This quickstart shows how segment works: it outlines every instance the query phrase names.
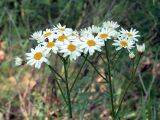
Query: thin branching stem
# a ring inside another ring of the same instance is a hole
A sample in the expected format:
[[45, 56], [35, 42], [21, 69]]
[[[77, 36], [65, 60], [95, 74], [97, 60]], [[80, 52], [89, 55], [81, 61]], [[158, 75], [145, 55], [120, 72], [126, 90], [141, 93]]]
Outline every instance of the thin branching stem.
[[[94, 69], [97, 73], [99, 75], [108, 83], [107, 78], [104, 77], [97, 69], [91, 61], [87, 58], [88, 59], [86, 59], [89, 64], [90, 62], [90, 64]], [[83, 57], [84, 57], [84, 56], [83, 55]]]
[[136, 65], [134, 70], [134, 60], [133, 62], [132, 75], [131, 79], [128, 84], [124, 91], [124, 93], [118, 106], [118, 107], [115, 117], [117, 118], [120, 110], [121, 108], [121, 106], [126, 94], [127, 94], [128, 90], [132, 84], [133, 80], [134, 82], [135, 74], [136, 73], [140, 60], [142, 55], [140, 54]]
[[89, 54], [87, 54], [84, 58], [84, 60], [76, 76], [72, 85], [70, 89], [71, 92], [72, 90], [75, 85], [75, 83], [76, 83], [81, 72], [83, 67], [84, 66]]
[[100, 57], [103, 63], [103, 64], [107, 64], [105, 60], [102, 56], [102, 53], [98, 52], [99, 55], [97, 56]]
[[121, 51], [116, 51], [116, 52], [113, 56], [111, 60], [112, 62], [114, 60], [119, 53]]
[[112, 113], [113, 119], [115, 115], [114, 105], [113, 92], [112, 84], [111, 77], [111, 70], [110, 63], [109, 54], [107, 49], [107, 45], [105, 41], [105, 43], [106, 56], [108, 63], [108, 75], [106, 73], [106, 78], [108, 76], [109, 84], [110, 95], [111, 99]]
[[116, 69], [115, 68], [117, 64], [117, 60], [118, 61], [123, 51], [122, 49], [121, 51], [117, 53], [116, 57], [115, 57], [110, 61], [113, 61], [112, 68], [112, 69]]
[[[57, 83], [58, 87], [59, 88], [63, 98], [66, 104], [67, 104], [67, 101], [64, 93], [58, 80], [59, 79], [55, 79], [56, 83]], [[59, 73], [52, 67], [49, 65], [47, 66], [50, 68], [51, 72], [58, 74], [60, 78], [60, 76]], [[62, 80], [62, 75], [61, 78]], [[64, 80], [64, 79], [63, 78], [63, 80]]]
[[67, 58], [63, 61], [64, 63], [64, 69], [65, 75], [65, 79], [66, 83], [65, 81], [67, 93], [68, 105], [67, 103], [68, 107], [69, 113], [69, 118], [72, 118], [72, 112], [71, 99], [70, 91], [69, 87], [68, 78], [68, 68], [67, 70], [68, 62], [68, 58]]
[[65, 82], [64, 78], [50, 65], [47, 66], [60, 78], [63, 82]]
[[67, 101], [64, 93], [58, 80], [56, 80], [56, 82], [58, 86], [58, 88], [59, 88], [63, 98], [66, 104], [67, 104]]

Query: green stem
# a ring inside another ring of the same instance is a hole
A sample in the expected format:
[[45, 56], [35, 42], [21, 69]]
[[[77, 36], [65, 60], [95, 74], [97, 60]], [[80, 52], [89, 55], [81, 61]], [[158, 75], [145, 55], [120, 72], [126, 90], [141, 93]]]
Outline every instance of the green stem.
[[135, 74], [136, 73], [140, 60], [142, 55], [140, 53], [140, 57], [139, 55], [138, 61], [134, 70], [134, 60], [133, 63], [132, 76], [130, 81], [124, 91], [124, 93], [119, 104], [118, 109], [115, 116], [116, 116], [117, 119], [119, 112], [121, 108], [121, 106], [126, 94], [127, 94], [128, 90], [132, 84], [133, 80], [134, 82]]
[[140, 60], [142, 56], [142, 54], [140, 54], [139, 57], [136, 67], [134, 73], [135, 74], [137, 70]]
[[[114, 57], [111, 61], [113, 61], [113, 64], [112, 65], [114, 65], [112, 66], [112, 69], [115, 69], [116, 65], [118, 63], [117, 61], [118, 61], [123, 51], [122, 49], [120, 52], [118, 52], [118, 54], [116, 55], [116, 57]], [[118, 55], [118, 56], [117, 56]]]
[[[105, 41], [105, 43], [106, 56], [108, 63], [108, 73], [109, 85], [110, 95], [111, 99], [112, 113], [113, 119], [115, 115], [114, 105], [113, 92], [112, 83], [111, 78], [111, 74], [110, 61], [107, 49], [107, 45]], [[107, 73], [106, 76], [107, 78]]]
[[114, 118], [115, 115], [114, 106], [113, 93], [112, 83], [111, 79], [110, 66], [111, 65], [108, 65], [108, 69], [109, 77], [109, 84], [110, 94], [112, 107], [112, 112]]
[[113, 56], [111, 60], [112, 62], [114, 60], [119, 53], [121, 51], [117, 51]]
[[85, 60], [87, 60], [97, 73], [99, 75], [108, 83], [107, 79], [100, 73], [90, 60], [88, 58]]
[[101, 60], [102, 58], [103, 64], [106, 64], [106, 62], [102, 56], [100, 55]]
[[67, 101], [63, 91], [61, 87], [59, 82], [58, 81], [57, 79], [56, 82], [58, 86], [58, 88], [59, 88], [63, 98], [66, 104], [67, 104]]
[[72, 85], [70, 89], [71, 92], [73, 88], [78, 79], [79, 76], [82, 70], [83, 66], [84, 66], [86, 61], [89, 54], [88, 53], [85, 57], [81, 67], [80, 68], [78, 72]]
[[106, 65], [106, 62], [102, 56], [102, 53], [101, 52], [97, 52], [99, 53], [98, 57], [100, 57], [104, 65], [105, 63]]
[[[57, 79], [55, 79], [56, 83], [57, 83], [58, 87], [59, 88], [63, 98], [66, 104], [67, 104], [67, 100], [66, 99], [63, 91], [60, 85], [60, 84]], [[51, 71], [55, 73], [55, 70], [52, 68], [54, 67], [52, 67], [49, 65], [48, 65]], [[57, 72], [56, 73], [57, 75]]]
[[65, 75], [65, 79], [66, 83], [65, 81], [66, 85], [67, 94], [68, 104], [67, 103], [68, 106], [69, 114], [69, 118], [72, 118], [72, 112], [71, 99], [69, 87], [68, 78], [68, 69], [67, 71], [68, 58], [65, 60], [64, 61], [64, 69]]
[[49, 68], [60, 78], [61, 78], [62, 81], [65, 82], [64, 78], [50, 65], [48, 65]]
[[[118, 106], [118, 108], [115, 116], [116, 116], [117, 119], [119, 112], [121, 108], [121, 106], [126, 94], [127, 94], [127, 92], [130, 86], [133, 81], [131, 79], [130, 81], [124, 91], [124, 93]], [[132, 77], [130, 78], [132, 79], [134, 71], [134, 60], [133, 62], [132, 66], [133, 64], [132, 71]]]

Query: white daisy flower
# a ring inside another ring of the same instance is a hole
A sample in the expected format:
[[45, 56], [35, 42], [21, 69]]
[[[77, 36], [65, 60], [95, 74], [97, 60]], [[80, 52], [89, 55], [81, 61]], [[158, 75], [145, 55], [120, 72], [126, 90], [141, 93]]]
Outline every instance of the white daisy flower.
[[63, 45], [65, 41], [69, 40], [68, 39], [68, 38], [69, 37], [64, 34], [59, 34], [56, 39], [56, 44], [57, 42], [58, 47]]
[[42, 44], [44, 48], [45, 49], [47, 54], [51, 51], [56, 54], [57, 54], [58, 48], [56, 44], [56, 41], [55, 43], [53, 39], [51, 40], [51, 39], [47, 41], [49, 42], [43, 42]]
[[44, 41], [44, 39], [42, 35], [42, 31], [39, 31], [35, 32], [32, 34], [30, 39], [33, 40], [37, 40], [38, 44], [39, 43]]
[[101, 39], [106, 41], [107, 39], [111, 39], [111, 37], [115, 34], [114, 31], [110, 30], [111, 29], [106, 29], [102, 28], [101, 30], [102, 31], [98, 33], [98, 37]]
[[21, 58], [17, 56], [15, 58], [15, 66], [19, 66], [22, 65], [23, 60]]
[[88, 31], [94, 36], [96, 37], [100, 31], [100, 27], [93, 25], [90, 27], [88, 27]]
[[80, 56], [82, 51], [79, 46], [80, 43], [79, 42], [75, 42], [65, 41], [63, 46], [60, 47], [60, 52], [63, 53], [63, 57], [65, 57], [69, 56], [70, 60], [76, 60], [76, 58]]
[[89, 31], [88, 30], [87, 28], [83, 28], [85, 29], [81, 29], [80, 32], [80, 36], [89, 36], [93, 34]]
[[130, 40], [138, 41], [138, 39], [137, 38], [141, 36], [137, 34], [139, 32], [134, 29], [132, 28], [131, 27], [130, 31], [126, 30], [122, 28], [120, 31], [122, 37], [125, 37]]
[[104, 46], [104, 41], [103, 41], [97, 37], [95, 37], [92, 35], [88, 36], [85, 36], [80, 39], [82, 40], [80, 48], [83, 49], [85, 54], [87, 54], [89, 52], [90, 55], [94, 55], [93, 54], [97, 49], [97, 51], [101, 51], [101, 47]]
[[68, 40], [73, 41], [79, 39], [80, 36], [79, 35], [78, 31], [72, 31], [71, 35], [68, 36]]
[[46, 57], [47, 55], [44, 48], [40, 46], [38, 46], [34, 49], [33, 50], [32, 48], [30, 53], [26, 53], [26, 57], [27, 55], [26, 59], [28, 60], [27, 64], [31, 65], [31, 66], [35, 64], [35, 68], [39, 68], [38, 69], [40, 68], [42, 63], [44, 62], [48, 64], [49, 64], [49, 62], [47, 58]]
[[103, 23], [103, 27], [107, 29], [113, 30], [117, 29], [120, 25], [117, 24], [117, 22], [109, 21]]
[[126, 38], [119, 37], [118, 40], [114, 40], [114, 43], [112, 45], [119, 47], [115, 49], [118, 50], [120, 50], [122, 48], [126, 48], [130, 53], [130, 51], [134, 46], [134, 42], [130, 40], [124, 39]]
[[115, 30], [113, 30], [113, 35], [112, 35], [114, 39], [118, 39], [119, 36], [120, 38], [120, 32], [119, 32]]
[[70, 28], [66, 28], [65, 24], [63, 27], [60, 23], [58, 24], [57, 25], [53, 27], [53, 30], [58, 33], [58, 32], [64, 34], [68, 36], [69, 35], [72, 33], [72, 29]]
[[145, 50], [145, 44], [140, 45], [136, 44], [137, 50], [139, 53], [143, 53]]
[[43, 38], [46, 39], [46, 38], [50, 39], [54, 39], [54, 36], [57, 34], [53, 33], [55, 32], [50, 29], [45, 29], [47, 30], [43, 31]]

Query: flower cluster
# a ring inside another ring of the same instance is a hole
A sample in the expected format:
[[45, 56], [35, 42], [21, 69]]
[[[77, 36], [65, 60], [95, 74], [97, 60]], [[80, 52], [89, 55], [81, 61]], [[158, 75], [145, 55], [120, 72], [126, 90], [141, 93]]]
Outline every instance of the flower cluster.
[[[112, 40], [112, 45], [116, 47], [116, 50], [119, 50], [123, 48], [127, 50], [130, 54], [136, 45], [140, 36], [139, 34], [138, 36], [138, 31], [132, 28], [130, 30], [126, 30], [122, 28], [121, 29], [117, 22], [110, 21], [106, 21], [108, 22], [104, 22], [102, 26], [97, 26], [93, 25], [87, 28], [83, 29], [79, 31], [73, 30], [72, 28], [68, 28], [59, 24], [50, 29], [46, 29], [45, 31], [38, 31], [32, 34], [30, 40], [35, 40], [37, 43], [37, 47], [31, 49], [31, 52], [27, 53], [26, 54], [27, 64], [31, 65], [35, 65], [35, 67], [39, 69], [41, 66], [42, 62], [49, 64], [49, 57], [52, 53], [54, 54], [58, 54], [64, 57], [64, 58], [67, 57], [71, 60], [76, 60], [77, 57], [81, 56], [82, 53], [85, 54], [93, 55], [96, 51], [102, 51], [103, 47], [108, 40]], [[141, 52], [145, 51], [141, 48]]]

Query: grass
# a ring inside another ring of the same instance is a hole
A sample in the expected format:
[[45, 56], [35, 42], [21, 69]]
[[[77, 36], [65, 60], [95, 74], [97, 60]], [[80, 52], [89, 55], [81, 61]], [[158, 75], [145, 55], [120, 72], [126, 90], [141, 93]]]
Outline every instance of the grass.
[[[5, 52], [5, 60], [0, 61], [0, 112], [4, 115], [5, 119], [22, 119], [28, 113], [31, 119], [44, 119], [47, 117], [51, 119], [57, 118], [62, 119], [67, 116], [62, 110], [67, 108], [63, 106], [64, 102], [60, 97], [60, 91], [57, 91], [54, 78], [50, 76], [49, 68], [45, 67], [39, 71], [25, 66], [22, 68], [16, 68], [13, 61], [15, 56], [23, 55], [33, 44], [29, 43], [28, 38], [32, 32], [49, 27], [60, 22], [67, 25], [69, 27], [80, 29], [93, 24], [99, 25], [107, 19], [117, 21], [126, 28], [135, 27], [142, 35], [141, 41], [146, 43], [146, 51], [138, 69], [139, 71], [136, 75], [136, 80], [134, 84], [130, 89], [122, 104], [122, 108], [120, 114], [122, 120], [130, 119], [139, 120], [137, 119], [145, 120], [147, 119], [158, 120], [160, 115], [159, 97], [160, 75], [160, 69], [159, 65], [160, 57], [159, 38], [160, 32], [160, 17], [159, 13], [160, 9], [160, 2], [157, 0], [82, 0], [78, 1], [74, 0], [33, 0], [35, 1], [27, 0], [1, 0], [0, 5], [0, 39], [4, 45], [0, 49], [1, 51]], [[109, 102], [110, 95], [106, 95], [104, 91], [108, 90], [108, 86], [106, 87], [103, 82], [99, 82], [100, 78], [97, 74], [94, 73], [94, 69], [88, 69], [89, 63], [84, 67], [79, 83], [75, 86], [72, 94], [74, 103], [73, 107], [74, 117], [77, 119], [109, 119], [111, 112], [111, 106]], [[121, 97], [123, 90], [123, 86], [127, 83], [128, 76], [127, 71], [130, 71], [131, 63], [126, 60], [125, 55], [122, 55], [120, 61], [116, 62], [118, 66], [114, 75], [116, 75], [115, 80], [113, 81], [115, 96], [114, 96], [116, 104]], [[93, 64], [100, 63], [95, 67], [99, 68], [104, 66], [103, 62], [95, 55], [92, 59]], [[58, 63], [59, 60], [54, 56], [53, 57], [55, 68], [61, 72], [63, 71], [61, 63]], [[77, 60], [72, 67], [70, 74], [73, 74], [74, 70], [77, 69], [82, 62]]]

